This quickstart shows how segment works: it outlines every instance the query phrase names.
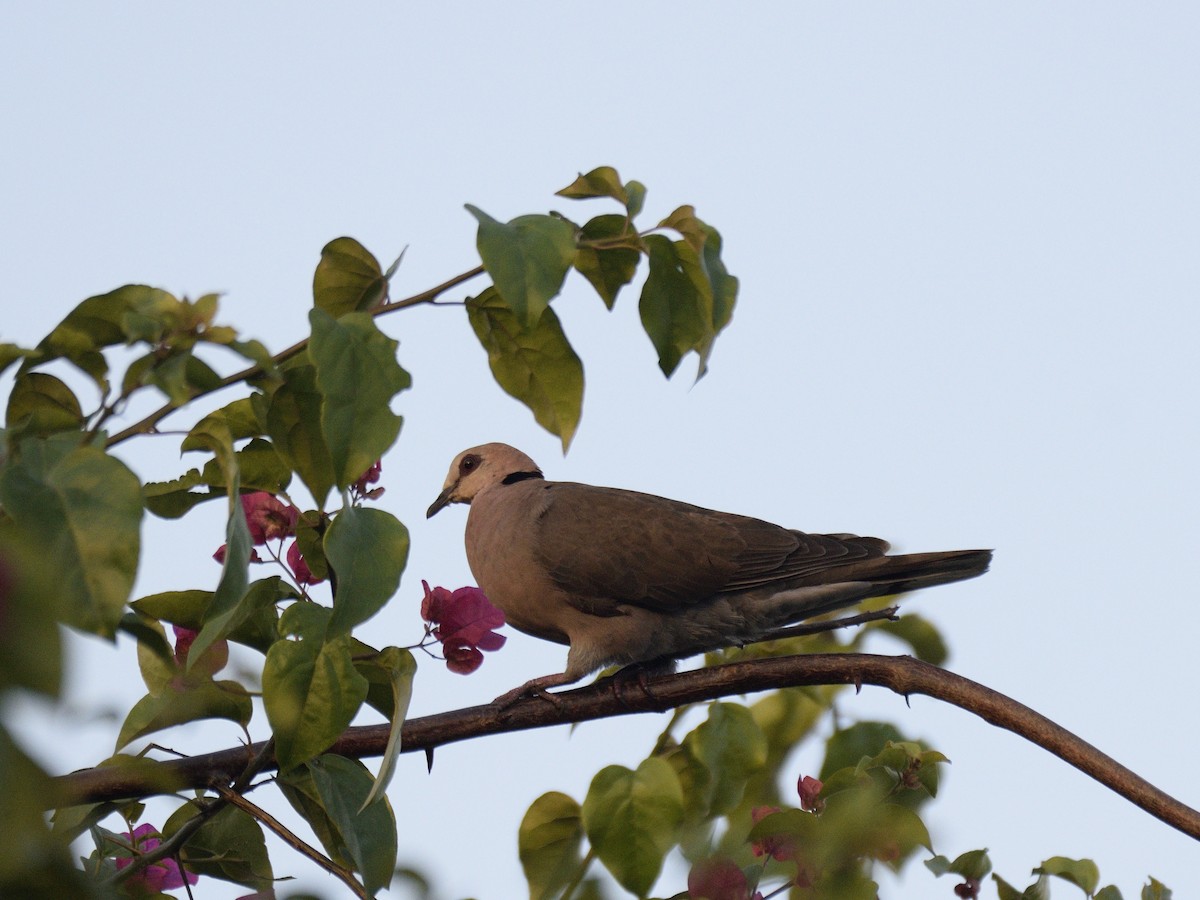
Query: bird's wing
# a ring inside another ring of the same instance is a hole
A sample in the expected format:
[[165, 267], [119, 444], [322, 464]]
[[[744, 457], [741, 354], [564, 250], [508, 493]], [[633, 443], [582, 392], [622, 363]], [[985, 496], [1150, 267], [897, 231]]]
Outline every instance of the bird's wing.
[[857, 560], [882, 555], [887, 545], [880, 540], [849, 535], [807, 535], [752, 518], [713, 511], [660, 497], [629, 491], [569, 483], [548, 484], [536, 529], [537, 555], [541, 564], [579, 610], [599, 615], [617, 615], [621, 605], [634, 605], [665, 612], [680, 610], [724, 592], [744, 590], [819, 572]]

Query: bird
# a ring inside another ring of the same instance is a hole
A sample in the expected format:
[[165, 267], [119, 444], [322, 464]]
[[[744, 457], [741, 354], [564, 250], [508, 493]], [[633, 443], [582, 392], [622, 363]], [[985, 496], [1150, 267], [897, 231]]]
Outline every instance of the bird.
[[989, 568], [992, 550], [963, 550], [887, 556], [887, 541], [850, 534], [810, 534], [743, 515], [721, 512], [646, 493], [579, 483], [549, 481], [529, 455], [505, 443], [488, 443], [462, 451], [454, 459], [440, 494], [427, 510], [427, 519], [455, 502], [470, 505], [465, 531], [466, 556], [478, 586], [517, 631], [568, 646], [565, 671], [534, 678], [497, 700], [504, 703], [577, 682], [593, 672], [612, 665], [673, 671], [676, 660], [718, 649], [755, 643], [792, 624], [866, 600], [979, 576]]

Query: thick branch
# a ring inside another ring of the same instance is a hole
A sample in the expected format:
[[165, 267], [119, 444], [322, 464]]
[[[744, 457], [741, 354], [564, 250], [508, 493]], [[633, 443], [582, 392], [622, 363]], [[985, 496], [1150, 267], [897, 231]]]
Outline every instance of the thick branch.
[[[1019, 702], [968, 679], [914, 659], [866, 654], [814, 654], [739, 662], [650, 679], [644, 691], [635, 681], [618, 685], [605, 682], [555, 695], [559, 703], [531, 697], [503, 709], [491, 704], [413, 719], [403, 725], [403, 752], [430, 752], [438, 746], [484, 736], [641, 712], [658, 711], [735, 694], [744, 694], [793, 686], [838, 684], [879, 685], [902, 695], [923, 694], [960, 707], [997, 726], [1012, 731], [1066, 761], [1157, 818], [1193, 838], [1200, 839], [1200, 813], [1168, 795], [1077, 736]], [[118, 767], [84, 770], [56, 778], [60, 805], [105, 801], [210, 784], [214, 778], [233, 778], [263, 745], [256, 745], [160, 763], [162, 776], [153, 780], [138, 772], [124, 772]], [[349, 728], [329, 751], [354, 758], [382, 755], [388, 738], [387, 724]]]

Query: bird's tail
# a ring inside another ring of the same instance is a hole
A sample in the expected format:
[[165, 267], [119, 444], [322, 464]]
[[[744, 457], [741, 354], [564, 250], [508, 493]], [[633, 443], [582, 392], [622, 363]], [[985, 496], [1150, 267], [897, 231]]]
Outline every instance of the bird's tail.
[[772, 608], [773, 628], [800, 621], [848, 607], [868, 598], [893, 595], [976, 577], [986, 572], [991, 562], [992, 550], [962, 550], [875, 557], [828, 569], [809, 575], [789, 590], [774, 595], [768, 602]]
[[932, 586], [960, 581], [982, 575], [988, 570], [992, 556], [992, 550], [962, 550], [887, 556], [872, 560], [878, 567], [878, 571], [868, 576], [873, 588], [864, 598], [902, 593]]

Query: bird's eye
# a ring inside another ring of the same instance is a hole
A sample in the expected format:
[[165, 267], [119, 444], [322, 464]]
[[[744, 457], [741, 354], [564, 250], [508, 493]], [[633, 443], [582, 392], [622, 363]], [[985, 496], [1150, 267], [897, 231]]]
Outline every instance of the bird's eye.
[[477, 465], [479, 461], [478, 457], [474, 455], [469, 455], [462, 460], [460, 464], [460, 471], [465, 473], [473, 470]]

